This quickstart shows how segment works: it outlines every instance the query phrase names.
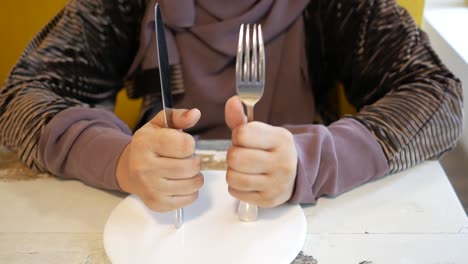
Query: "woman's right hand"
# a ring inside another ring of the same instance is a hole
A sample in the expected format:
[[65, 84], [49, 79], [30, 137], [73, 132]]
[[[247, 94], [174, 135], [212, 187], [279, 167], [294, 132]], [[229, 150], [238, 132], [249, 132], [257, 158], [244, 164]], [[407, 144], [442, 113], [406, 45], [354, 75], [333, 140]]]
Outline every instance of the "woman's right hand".
[[204, 181], [203, 176], [200, 172], [201, 166], [200, 156], [195, 155], [195, 141], [192, 136], [178, 129], [186, 129], [195, 125], [202, 115], [198, 109], [185, 110], [176, 108], [172, 112], [172, 121], [175, 129], [164, 128], [164, 112], [160, 112], [150, 121], [136, 131], [131, 141], [124, 149], [119, 158], [116, 174], [117, 182], [123, 191], [137, 195], [151, 209], [158, 212], [165, 212], [184, 207], [192, 203], [197, 199], [199, 190], [202, 186]]

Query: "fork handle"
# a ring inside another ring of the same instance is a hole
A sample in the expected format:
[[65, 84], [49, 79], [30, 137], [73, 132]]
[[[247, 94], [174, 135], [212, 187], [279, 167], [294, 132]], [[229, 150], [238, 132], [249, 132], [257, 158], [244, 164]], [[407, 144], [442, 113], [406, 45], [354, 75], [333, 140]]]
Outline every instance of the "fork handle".
[[[256, 220], [258, 215], [258, 208], [256, 205], [241, 201], [239, 201], [238, 209], [237, 210], [237, 214], [240, 220], [248, 222]], [[251, 105], [246, 105], [247, 111], [247, 118], [248, 122], [252, 122], [253, 120], [253, 106]]]
[[241, 201], [239, 201], [239, 205], [238, 208], [237, 213], [239, 220], [246, 222], [256, 221], [257, 220], [258, 212], [258, 208], [256, 205], [249, 203]]
[[250, 122], [254, 121], [254, 110], [253, 105], [246, 105], [247, 115], [247, 121]]

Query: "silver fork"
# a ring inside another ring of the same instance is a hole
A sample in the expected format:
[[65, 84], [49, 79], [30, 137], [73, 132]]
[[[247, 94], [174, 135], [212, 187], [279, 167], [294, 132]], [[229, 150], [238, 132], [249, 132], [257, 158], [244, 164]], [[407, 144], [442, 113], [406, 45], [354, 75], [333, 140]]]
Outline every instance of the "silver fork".
[[[244, 32], [244, 24], [242, 24], [240, 28], [236, 64], [236, 85], [237, 93], [243, 103], [245, 104], [247, 111], [248, 122], [254, 121], [254, 106], [261, 98], [263, 94], [265, 81], [265, 55], [263, 38], [261, 25], [253, 24], [252, 43], [252, 47], [251, 49], [250, 36], [250, 24], [246, 25], [245, 35]], [[243, 221], [254, 221], [257, 219], [258, 209], [256, 205], [247, 203], [239, 200], [239, 206], [237, 212], [239, 219]]]

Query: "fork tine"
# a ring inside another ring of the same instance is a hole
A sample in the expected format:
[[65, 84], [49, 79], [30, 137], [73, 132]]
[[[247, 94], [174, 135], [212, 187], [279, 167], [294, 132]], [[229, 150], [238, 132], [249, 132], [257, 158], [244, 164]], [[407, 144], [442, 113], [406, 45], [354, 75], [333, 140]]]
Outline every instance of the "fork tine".
[[258, 32], [259, 52], [259, 59], [260, 61], [258, 65], [259, 65], [259, 71], [258, 69], [259, 75], [259, 83], [260, 81], [261, 85], [264, 85], [265, 81], [265, 52], [264, 48], [263, 35], [261, 25], [258, 25]]
[[237, 51], [236, 64], [236, 83], [239, 85], [242, 80], [242, 75], [243, 59], [243, 55], [242, 57], [243, 51], [243, 42], [244, 28], [244, 24], [242, 24], [240, 28], [239, 35], [238, 47]]
[[255, 23], [253, 26], [252, 43], [253, 41], [252, 52], [252, 58], [251, 69], [252, 79], [251, 77], [252, 82], [256, 82], [258, 81], [257, 77], [258, 77], [257, 73], [259, 69], [258, 65], [258, 61], [257, 52], [258, 46], [257, 37], [258, 39], [257, 32], [257, 26]]
[[245, 36], [245, 41], [244, 60], [243, 79], [244, 81], [249, 82], [250, 80], [250, 51], [251, 53], [250, 46], [250, 26], [251, 25], [247, 24]]

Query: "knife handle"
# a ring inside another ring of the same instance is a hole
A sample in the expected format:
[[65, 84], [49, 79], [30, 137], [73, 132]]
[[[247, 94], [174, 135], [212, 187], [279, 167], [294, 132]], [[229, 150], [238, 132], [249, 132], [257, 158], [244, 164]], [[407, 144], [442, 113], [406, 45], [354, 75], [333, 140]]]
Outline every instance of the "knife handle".
[[174, 225], [176, 229], [178, 229], [182, 226], [183, 222], [183, 208], [179, 208], [174, 211]]
[[[183, 208], [179, 208], [174, 211], [174, 227], [177, 229], [179, 229], [183, 224], [184, 219]], [[178, 129], [178, 131], [182, 131], [182, 129]], [[172, 119], [172, 116], [171, 117]]]

